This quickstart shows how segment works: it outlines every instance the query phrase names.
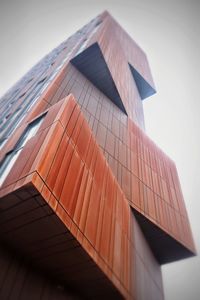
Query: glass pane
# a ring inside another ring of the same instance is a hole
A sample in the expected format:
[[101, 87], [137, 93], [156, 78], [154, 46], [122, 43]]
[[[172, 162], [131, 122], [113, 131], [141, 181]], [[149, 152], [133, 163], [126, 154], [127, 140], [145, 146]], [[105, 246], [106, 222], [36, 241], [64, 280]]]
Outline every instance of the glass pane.
[[24, 146], [28, 140], [34, 136], [39, 128], [43, 120], [45, 115], [43, 115], [43, 116], [37, 119], [31, 123], [29, 124], [27, 129], [19, 141], [20, 142], [16, 145], [16, 149], [17, 147], [18, 149], [24, 147]]
[[0, 151], [6, 143], [7, 141], [7, 139], [6, 139], [0, 142]]
[[18, 157], [22, 149], [19, 150], [15, 152], [12, 152], [6, 156], [1, 166], [0, 167], [0, 187], [9, 173], [14, 164]]
[[45, 116], [45, 113], [44, 115], [40, 117], [28, 125], [28, 127], [24, 133], [15, 147], [15, 149], [11, 152], [8, 154], [7, 154], [2, 163], [0, 166], [0, 186], [1, 186], [17, 159], [24, 146], [29, 139], [35, 135], [41, 124]]

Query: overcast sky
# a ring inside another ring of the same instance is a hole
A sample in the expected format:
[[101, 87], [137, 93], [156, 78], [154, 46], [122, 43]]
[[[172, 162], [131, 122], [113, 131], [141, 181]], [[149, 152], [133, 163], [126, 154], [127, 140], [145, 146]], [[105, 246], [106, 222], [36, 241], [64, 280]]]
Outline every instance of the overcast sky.
[[[71, 1], [47, 0], [0, 0], [0, 35], [1, 39], [0, 56], [0, 96], [42, 57], [73, 33], [94, 17], [106, 9], [115, 17], [122, 26], [144, 50], [147, 54], [157, 89], [157, 94], [144, 101], [144, 106], [146, 121], [146, 130], [149, 135], [176, 163], [198, 252], [200, 248], [200, 198], [199, 194], [200, 186], [200, 136], [199, 132], [200, 124], [200, 98], [199, 94], [200, 80], [200, 37], [200, 0], [121, 0], [81, 1], [75, 0]], [[200, 300], [200, 261], [199, 256], [179, 262], [163, 266], [163, 275], [166, 300]]]

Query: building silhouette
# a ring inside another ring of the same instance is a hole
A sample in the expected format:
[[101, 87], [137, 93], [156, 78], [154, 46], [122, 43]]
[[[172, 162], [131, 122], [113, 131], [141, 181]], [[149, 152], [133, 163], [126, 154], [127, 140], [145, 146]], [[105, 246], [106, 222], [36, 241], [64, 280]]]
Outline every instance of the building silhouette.
[[175, 164], [145, 133], [142, 100], [155, 93], [155, 88], [145, 53], [107, 12], [103, 12], [47, 55], [20, 80], [1, 98], [0, 107], [1, 116], [0, 157], [0, 238], [1, 242], [0, 255], [0, 299], [141, 299], [156, 300], [164, 299], [161, 270], [161, 265], [195, 255], [195, 249]]

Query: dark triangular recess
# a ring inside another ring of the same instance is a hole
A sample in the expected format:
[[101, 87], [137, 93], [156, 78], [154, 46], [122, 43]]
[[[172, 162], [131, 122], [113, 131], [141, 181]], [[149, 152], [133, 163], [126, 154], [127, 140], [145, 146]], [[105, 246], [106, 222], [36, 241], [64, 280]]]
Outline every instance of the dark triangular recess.
[[168, 234], [161, 229], [140, 213], [134, 209], [133, 208], [133, 212], [136, 219], [154, 255], [157, 260], [160, 264], [163, 264], [172, 262], [193, 256], [196, 254], [177, 241]]
[[102, 92], [117, 106], [126, 114], [127, 114], [124, 106], [116, 87], [111, 74], [98, 43], [94, 43], [89, 47], [79, 54], [72, 59], [71, 62], [84, 76], [88, 79]]
[[129, 64], [130, 69], [134, 79], [139, 93], [142, 100], [156, 93], [156, 90], [145, 80], [133, 66]]

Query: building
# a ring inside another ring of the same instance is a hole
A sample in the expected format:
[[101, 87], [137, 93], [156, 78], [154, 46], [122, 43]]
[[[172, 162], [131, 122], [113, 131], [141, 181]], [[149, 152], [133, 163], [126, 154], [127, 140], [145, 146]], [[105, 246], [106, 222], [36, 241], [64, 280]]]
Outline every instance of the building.
[[195, 249], [178, 177], [174, 163], [145, 133], [142, 100], [155, 93], [155, 88], [145, 53], [140, 48], [108, 13], [104, 12], [81, 29], [46, 56], [35, 66], [12, 88], [2, 97], [0, 105], [1, 122], [0, 213], [1, 266], [0, 277], [0, 299], [7, 299], [146, 299], [151, 300], [164, 299], [160, 265], [195, 255]]

